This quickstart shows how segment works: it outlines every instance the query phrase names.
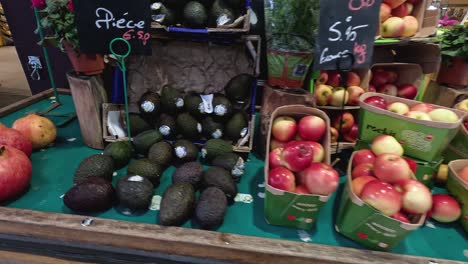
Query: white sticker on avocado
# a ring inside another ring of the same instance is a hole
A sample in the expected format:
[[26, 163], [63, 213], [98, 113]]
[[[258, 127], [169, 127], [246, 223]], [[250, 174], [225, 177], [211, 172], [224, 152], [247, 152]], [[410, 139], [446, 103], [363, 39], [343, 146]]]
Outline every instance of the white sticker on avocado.
[[234, 199], [235, 202], [252, 203], [253, 201], [253, 199], [252, 195], [248, 194], [246, 194], [238, 193]]
[[149, 101], [144, 101], [143, 103], [142, 101], [141, 107], [144, 111], [148, 113], [149, 112], [153, 112], [155, 108], [155, 106], [153, 102]]
[[245, 127], [241, 130], [240, 135], [241, 137], [245, 137], [246, 136], [248, 132], [248, 128], [246, 127]]
[[199, 123], [197, 123], [197, 130], [200, 134], [202, 131], [202, 125]]
[[186, 157], [187, 153], [186, 148], [182, 146], [177, 146], [175, 149], [176, 156], [179, 158], [182, 158]]
[[155, 4], [154, 2], [151, 6], [151, 10], [159, 10], [161, 8], [162, 4], [163, 3], [157, 2]]
[[198, 109], [201, 114], [204, 114], [205, 113], [205, 109], [204, 104], [202, 101], [199, 105]]
[[222, 137], [223, 136], [223, 132], [219, 129], [217, 129], [211, 134], [213, 138], [218, 139]]
[[177, 97], [176, 102], [175, 104], [177, 108], [182, 108], [184, 105], [184, 100], [182, 98], [178, 98]]
[[236, 177], [239, 177], [243, 175], [244, 174], [244, 170], [237, 167], [235, 167], [231, 170], [231, 174]]
[[162, 135], [166, 136], [170, 135], [171, 131], [171, 128], [170, 127], [166, 125], [161, 125], [163, 126], [159, 127], [159, 131]]
[[204, 147], [201, 151], [202, 157], [205, 158], [207, 154], [206, 148], [205, 150]]
[[227, 107], [224, 105], [216, 105], [214, 109], [214, 113], [219, 116], [224, 116], [227, 112]]
[[154, 195], [152, 198], [151, 203], [149, 207], [149, 209], [153, 211], [160, 210], [160, 205], [162, 198], [160, 195]]
[[212, 113], [213, 111], [213, 107], [212, 102], [213, 98], [213, 94], [208, 94], [210, 95], [200, 95], [201, 98], [203, 102], [203, 105], [204, 113]]
[[235, 167], [236, 167], [243, 170], [244, 168], [245, 170], [245, 163], [243, 159], [244, 158], [239, 157], [238, 161], [236, 163]]
[[129, 177], [127, 181], [132, 182], [143, 182], [144, 178], [142, 176], [136, 175], [134, 176]]

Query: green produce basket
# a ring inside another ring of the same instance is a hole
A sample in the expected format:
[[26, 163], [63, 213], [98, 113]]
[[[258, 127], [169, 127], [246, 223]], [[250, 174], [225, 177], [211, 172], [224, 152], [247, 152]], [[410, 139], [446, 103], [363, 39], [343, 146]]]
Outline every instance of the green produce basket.
[[379, 96], [385, 99], [388, 104], [395, 102], [402, 102], [406, 104], [410, 107], [421, 102], [377, 93], [368, 92], [360, 97], [360, 102], [361, 110], [359, 114], [359, 133], [358, 138], [366, 142], [372, 142], [374, 138], [380, 135], [385, 134], [393, 136], [401, 143], [404, 149], [405, 155], [426, 161], [432, 161], [439, 157], [449, 143], [454, 138], [458, 131], [462, 120], [466, 113], [458, 110], [438, 106], [436, 107], [450, 110], [454, 112], [460, 117], [457, 122], [451, 123], [421, 120], [414, 119], [372, 106], [364, 102], [365, 99], [372, 96]]
[[[421, 215], [416, 218], [413, 224], [404, 223], [384, 215], [377, 210], [368, 205], [352, 192], [351, 177], [352, 163], [349, 161], [348, 169], [347, 182], [342, 195], [339, 209], [335, 226], [336, 231], [353, 240], [371, 249], [388, 251], [395, 247], [401, 241], [412, 231], [417, 229], [423, 225], [426, 215]], [[350, 159], [353, 160], [354, 152]]]
[[451, 161], [448, 165], [449, 169], [449, 175], [447, 181], [447, 189], [451, 195], [452, 195], [458, 200], [461, 205], [462, 209], [462, 214], [460, 218], [460, 221], [466, 234], [468, 235], [468, 183], [463, 181], [458, 175], [457, 172], [463, 168], [468, 166], [468, 159], [462, 159], [458, 160]]
[[455, 154], [461, 158], [467, 159], [468, 157], [468, 131], [464, 126], [462, 123], [458, 132], [449, 145], [448, 148], [455, 150]]
[[288, 105], [276, 109], [272, 114], [270, 119], [267, 138], [265, 164], [264, 168], [265, 190], [265, 194], [264, 213], [265, 219], [268, 224], [284, 226], [308, 230], [313, 229], [320, 210], [323, 206], [329, 200], [330, 196], [324, 196], [308, 194], [298, 194], [277, 189], [268, 184], [269, 160], [269, 152], [271, 137], [271, 132], [273, 121], [277, 116], [289, 116], [295, 118], [300, 118], [309, 115], [314, 115], [323, 118], [327, 125], [327, 129], [321, 143], [324, 149], [325, 154], [324, 163], [330, 164], [330, 122], [328, 116], [322, 111], [315, 108], [298, 105]]

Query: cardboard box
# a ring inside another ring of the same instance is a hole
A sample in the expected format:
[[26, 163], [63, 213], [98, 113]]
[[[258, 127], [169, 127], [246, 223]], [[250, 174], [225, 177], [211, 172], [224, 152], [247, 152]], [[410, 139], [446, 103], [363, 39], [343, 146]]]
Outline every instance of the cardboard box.
[[[366, 204], [357, 195], [352, 192], [351, 180], [352, 163], [349, 161], [346, 185], [340, 201], [340, 205], [335, 226], [336, 231], [353, 240], [369, 248], [379, 250], [390, 250], [406, 237], [409, 233], [423, 225], [426, 215], [420, 215], [413, 220], [412, 224], [404, 223], [384, 215], [377, 210]], [[351, 157], [352, 160], [354, 152]]]
[[432, 161], [441, 155], [442, 152], [457, 133], [461, 123], [466, 113], [453, 109], [437, 106], [437, 108], [443, 108], [455, 112], [460, 118], [457, 122], [453, 123], [438, 122], [414, 119], [366, 104], [364, 100], [371, 96], [379, 96], [385, 99], [388, 103], [397, 102], [402, 102], [411, 107], [420, 102], [378, 93], [372, 93], [368, 92], [360, 97], [360, 102], [361, 110], [359, 114], [359, 133], [358, 138], [366, 142], [372, 142], [375, 137], [383, 134], [387, 134], [395, 137], [402, 145], [407, 156], [427, 161]]
[[448, 165], [449, 169], [449, 176], [447, 180], [447, 189], [451, 195], [452, 195], [457, 199], [460, 204], [462, 208], [462, 214], [460, 218], [460, 221], [467, 235], [468, 233], [468, 182], [465, 182], [459, 177], [457, 172], [463, 168], [468, 166], [468, 159], [462, 159], [458, 160], [451, 161]]
[[[320, 209], [328, 200], [331, 196], [326, 196], [307, 194], [302, 195], [284, 191], [275, 188], [268, 185], [269, 162], [269, 151], [266, 152], [264, 171], [265, 187], [265, 200], [264, 209], [265, 219], [268, 224], [285, 226], [290, 227], [308, 230], [312, 229], [315, 225]], [[272, 120], [279, 116], [285, 115], [297, 118], [309, 115], [313, 115], [318, 116], [325, 120], [327, 124], [327, 130], [321, 143], [324, 148], [325, 154], [325, 158], [324, 163], [330, 164], [330, 134], [329, 130], [330, 122], [326, 114], [320, 110], [314, 108], [301, 105], [290, 105], [277, 108], [271, 115]], [[272, 121], [270, 120], [269, 131], [267, 138], [267, 144], [266, 148], [269, 149], [271, 138]]]

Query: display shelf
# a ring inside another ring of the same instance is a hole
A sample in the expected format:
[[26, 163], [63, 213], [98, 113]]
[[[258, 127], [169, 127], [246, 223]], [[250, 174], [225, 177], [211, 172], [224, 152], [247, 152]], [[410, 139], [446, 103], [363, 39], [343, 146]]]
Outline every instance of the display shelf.
[[[69, 255], [73, 252], [80, 252], [81, 260], [93, 260], [89, 254], [98, 255], [95, 251], [99, 251], [114, 260], [109, 252], [117, 252], [121, 254], [144, 256], [154, 261], [155, 255], [171, 259], [174, 263], [187, 262], [187, 258], [197, 258], [190, 263], [213, 263], [213, 261], [223, 261], [249, 263], [344, 263], [460, 263], [467, 260], [466, 251], [466, 241], [460, 227], [456, 224], [441, 225], [431, 221], [419, 230], [413, 232], [390, 253], [370, 251], [334, 231], [334, 216], [346, 177], [342, 177], [340, 187], [322, 210], [313, 231], [305, 231], [268, 225], [263, 218], [263, 162], [251, 153], [246, 164], [246, 172], [238, 186], [240, 193], [252, 195], [253, 201], [237, 202], [229, 207], [223, 225], [215, 232], [200, 230], [190, 221], [180, 227], [163, 227], [155, 224], [159, 212], [150, 210], [143, 215], [135, 216], [122, 215], [114, 209], [101, 213], [88, 215], [76, 214], [65, 208], [60, 197], [72, 186], [73, 171], [83, 158], [102, 152], [84, 146], [79, 131], [78, 122], [74, 121], [58, 130], [58, 137], [54, 145], [41, 151], [34, 152], [31, 157], [34, 170], [30, 190], [21, 197], [0, 207], [0, 232], [2, 239], [8, 234], [9, 241], [26, 242], [33, 248], [41, 244], [43, 249], [43, 254]], [[9, 126], [18, 118], [28, 113], [43, 109], [53, 103], [48, 92], [0, 110], [0, 122]], [[175, 168], [171, 167], [163, 175], [160, 186], [156, 188], [155, 195], [160, 195], [170, 183], [170, 176]], [[70, 96], [61, 96], [62, 105], [53, 113], [68, 112], [73, 110], [72, 100]], [[117, 171], [114, 181], [126, 174], [124, 169]], [[93, 218], [91, 225], [82, 225], [82, 221], [87, 218]], [[93, 253], [88, 253], [87, 249], [91, 249]], [[57, 250], [59, 244], [63, 249]]]

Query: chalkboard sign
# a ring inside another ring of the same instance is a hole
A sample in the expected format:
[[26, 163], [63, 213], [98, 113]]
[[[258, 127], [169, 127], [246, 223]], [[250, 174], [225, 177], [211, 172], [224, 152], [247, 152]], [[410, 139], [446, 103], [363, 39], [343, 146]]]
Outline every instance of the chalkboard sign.
[[[109, 43], [115, 38], [123, 38], [129, 41], [132, 50], [130, 54], [150, 55], [151, 51], [150, 40], [151, 40], [150, 29], [151, 17], [150, 0], [136, 0], [132, 1], [126, 0], [73, 0], [75, 12], [75, 20], [78, 31], [80, 46], [80, 51], [84, 53], [95, 53], [110, 54]], [[120, 47], [114, 47], [114, 51], [125, 53], [124, 46]]]
[[370, 66], [372, 58], [375, 35], [379, 24], [379, 15], [381, 0], [320, 0], [320, 19], [319, 34], [315, 52], [314, 69], [332, 70], [337, 69], [361, 68]]

